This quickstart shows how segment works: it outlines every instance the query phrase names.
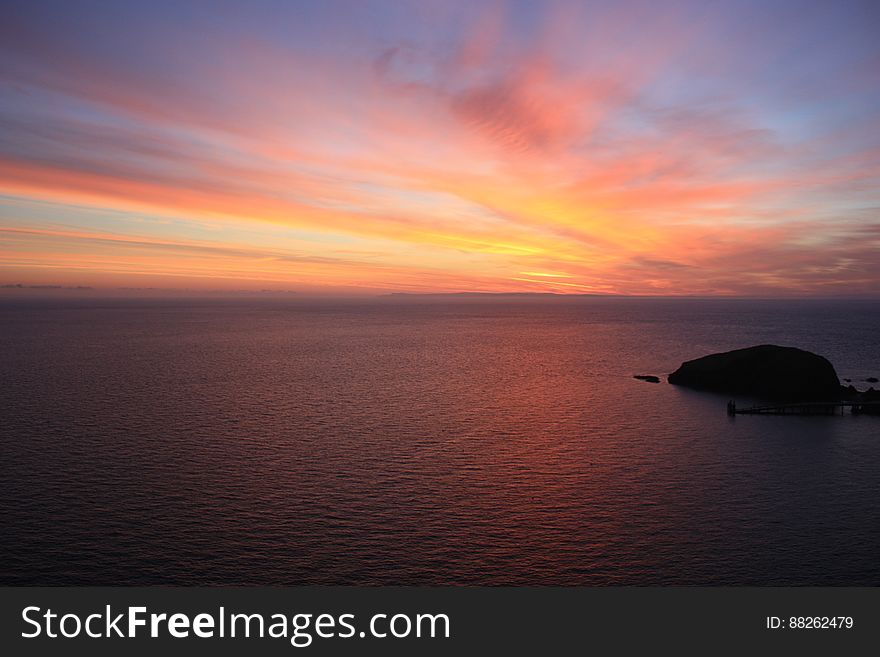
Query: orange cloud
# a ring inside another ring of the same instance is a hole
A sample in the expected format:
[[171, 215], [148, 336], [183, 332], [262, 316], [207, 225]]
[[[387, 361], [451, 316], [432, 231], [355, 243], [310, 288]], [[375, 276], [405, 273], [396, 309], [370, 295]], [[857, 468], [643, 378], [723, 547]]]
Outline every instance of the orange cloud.
[[[813, 127], [804, 116], [783, 126], [768, 108], [733, 94], [718, 96], [710, 78], [726, 60], [706, 45], [700, 21], [643, 6], [636, 21], [628, 10], [607, 8], [596, 15], [571, 3], [549, 13], [528, 40], [507, 4], [487, 4], [473, 23], [442, 48], [410, 40], [377, 43], [354, 40], [346, 52], [300, 48], [237, 32], [223, 49], [170, 39], [161, 55], [182, 70], [127, 67], [124, 59], [101, 58], [73, 40], [52, 39], [28, 23], [12, 21], [0, 75], [9, 97], [0, 112], [6, 130], [0, 148], [0, 193], [19, 201], [54, 201], [52, 213], [0, 216], [0, 267], [6, 276], [24, 281], [51, 269], [67, 282], [165, 277], [181, 281], [205, 279], [231, 286], [267, 282], [311, 288], [591, 292], [633, 294], [807, 294], [839, 289], [866, 294], [877, 289], [875, 216], [869, 209], [880, 204], [880, 147], [858, 143], [865, 130]], [[75, 207], [117, 211], [118, 231], [69, 210]], [[142, 235], [135, 220], [141, 213], [175, 218], [166, 228]], [[451, 21], [442, 5], [421, 8], [427, 21]], [[699, 47], [710, 64], [690, 61]], [[293, 239], [307, 231], [310, 242]]]

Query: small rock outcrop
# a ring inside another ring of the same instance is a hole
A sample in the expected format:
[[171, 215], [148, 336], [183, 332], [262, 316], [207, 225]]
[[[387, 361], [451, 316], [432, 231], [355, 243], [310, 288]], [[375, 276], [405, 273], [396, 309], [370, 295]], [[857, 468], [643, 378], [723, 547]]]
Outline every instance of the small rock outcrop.
[[658, 376], [650, 375], [634, 375], [633, 378], [644, 381], [654, 383], [660, 383], [660, 379]]
[[847, 386], [841, 385], [840, 390], [840, 400], [851, 401], [860, 399], [862, 394], [851, 384]]
[[667, 378], [669, 383], [698, 389], [784, 401], [831, 401], [841, 398], [840, 382], [832, 364], [822, 356], [797, 348], [772, 345], [761, 345], [711, 355], [685, 362]]
[[872, 386], [866, 391], [858, 396], [857, 400], [863, 403], [853, 407], [853, 414], [880, 415], [880, 390], [875, 390]]

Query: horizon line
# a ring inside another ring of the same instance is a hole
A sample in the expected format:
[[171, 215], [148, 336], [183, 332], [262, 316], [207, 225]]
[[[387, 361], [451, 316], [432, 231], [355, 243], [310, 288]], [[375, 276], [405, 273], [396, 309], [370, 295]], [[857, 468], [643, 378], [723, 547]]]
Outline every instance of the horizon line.
[[9, 283], [0, 285], [0, 300], [31, 298], [31, 299], [59, 297], [74, 298], [189, 298], [193, 299], [225, 297], [281, 298], [309, 300], [322, 299], [356, 299], [389, 300], [409, 298], [414, 299], [420, 298], [439, 299], [445, 298], [478, 299], [506, 298], [555, 300], [576, 299], [606, 299], [739, 300], [791, 301], [800, 300], [832, 301], [880, 301], [880, 295], [774, 294], [761, 295], [727, 294], [649, 294], [562, 292], [484, 291], [459, 291], [437, 292], [401, 291], [375, 291], [361, 292], [341, 291], [319, 292], [307, 290], [158, 288], [154, 287], [103, 287], [82, 285], [70, 286], [51, 284], [34, 284]]

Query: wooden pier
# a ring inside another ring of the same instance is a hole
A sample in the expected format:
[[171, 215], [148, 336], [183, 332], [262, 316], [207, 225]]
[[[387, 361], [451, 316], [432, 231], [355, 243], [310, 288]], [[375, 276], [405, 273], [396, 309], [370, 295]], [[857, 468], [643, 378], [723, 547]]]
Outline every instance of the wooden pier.
[[762, 415], [844, 415], [846, 409], [850, 408], [852, 414], [868, 414], [875, 415], [880, 414], [880, 402], [838, 401], [840, 402], [819, 402], [793, 403], [770, 406], [757, 406], [742, 408], [737, 408], [735, 402], [729, 402], [727, 406], [727, 413], [732, 416], [741, 414]]

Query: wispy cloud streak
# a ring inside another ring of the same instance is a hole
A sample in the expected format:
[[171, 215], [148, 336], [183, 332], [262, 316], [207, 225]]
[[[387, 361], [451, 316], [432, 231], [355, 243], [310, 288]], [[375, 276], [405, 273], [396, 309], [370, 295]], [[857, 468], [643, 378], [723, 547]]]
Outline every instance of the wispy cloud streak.
[[[0, 208], [0, 273], [11, 280], [44, 282], [48, 269], [64, 284], [134, 282], [138, 277], [167, 276], [183, 284], [200, 278], [324, 289], [374, 289], [599, 292], [631, 294], [875, 294], [880, 287], [878, 228], [880, 224], [880, 48], [867, 25], [877, 17], [869, 2], [798, 8], [798, 3], [665, 4], [661, 11], [652, 3], [320, 3], [307, 7], [232, 3], [219, 10], [191, 2], [121, 7], [98, 13], [43, 2], [10, 4], [0, 32], [0, 192], [9, 198]], [[174, 218], [139, 235], [140, 216]], [[757, 27], [785, 24], [784, 35]]]

